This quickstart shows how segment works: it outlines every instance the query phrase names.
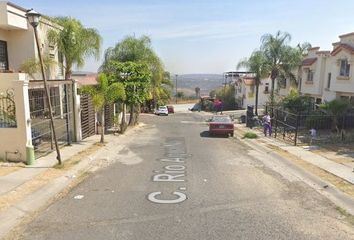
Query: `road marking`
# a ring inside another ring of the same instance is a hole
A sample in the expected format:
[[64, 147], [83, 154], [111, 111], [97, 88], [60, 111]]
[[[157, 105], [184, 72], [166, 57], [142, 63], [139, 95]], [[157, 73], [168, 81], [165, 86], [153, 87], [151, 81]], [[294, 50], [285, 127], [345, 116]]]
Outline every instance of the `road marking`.
[[[183, 138], [169, 138], [164, 145], [165, 152], [165, 156], [157, 160], [163, 164], [162, 170], [153, 170], [154, 176], [153, 174], [152, 180], [153, 182], [162, 184], [165, 183], [167, 184], [171, 182], [185, 182], [186, 172], [186, 166], [184, 165], [186, 160], [189, 155], [187, 154]], [[187, 199], [187, 195], [178, 191], [172, 190], [172, 194], [167, 192], [155, 191], [148, 194], [147, 197], [148, 200], [154, 203], [163, 204], [175, 204], [183, 202]], [[178, 190], [186, 191], [186, 187], [179, 187]]]
[[162, 195], [162, 192], [153, 192], [148, 195], [148, 198], [151, 202], [163, 204], [173, 204], [180, 203], [186, 200], [187, 198], [186, 194], [178, 192], [174, 191], [176, 192], [171, 193], [174, 195], [179, 197], [175, 199], [158, 199], [157, 196]]

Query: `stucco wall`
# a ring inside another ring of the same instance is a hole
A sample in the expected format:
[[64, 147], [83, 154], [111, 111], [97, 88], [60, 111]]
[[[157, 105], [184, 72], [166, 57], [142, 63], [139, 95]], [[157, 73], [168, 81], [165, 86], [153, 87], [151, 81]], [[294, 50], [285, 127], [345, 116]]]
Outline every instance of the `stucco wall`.
[[27, 60], [35, 57], [34, 42], [33, 31], [31, 30], [26, 31], [16, 30], [10, 30], [12, 31], [8, 31], [8, 38], [7, 43], [8, 49], [9, 69], [15, 71], [13, 72], [18, 72], [20, 69], [21, 64], [22, 64]]
[[28, 82], [25, 74], [20, 74], [0, 73], [0, 93], [3, 93], [10, 89], [14, 90], [14, 98], [16, 110], [16, 114], [17, 128], [0, 128], [0, 158], [4, 160], [7, 154], [7, 160], [22, 161], [26, 161], [26, 145], [31, 143], [30, 111], [28, 101]]
[[[30, 59], [38, 59], [38, 54], [34, 36], [33, 28], [28, 22], [25, 16], [26, 12], [22, 9], [19, 9], [10, 5], [5, 2], [0, 2], [0, 40], [6, 41], [8, 49], [9, 69], [15, 72], [19, 72], [21, 64], [22, 64]], [[47, 34], [50, 29], [54, 29], [59, 30], [60, 27], [50, 22], [46, 19], [42, 18], [38, 28], [39, 42], [44, 58], [49, 57], [53, 60], [55, 64], [53, 64], [46, 74], [48, 79], [63, 79], [58, 62], [58, 51], [56, 47], [50, 45], [47, 39]], [[41, 74], [35, 74], [35, 79], [42, 79]]]
[[[331, 63], [327, 64], [328, 67], [328, 71], [326, 72], [331, 72], [332, 77], [330, 90], [333, 91], [341, 92], [354, 93], [354, 85], [353, 76], [354, 60], [353, 55], [351, 55], [348, 51], [344, 50], [343, 50], [336, 54], [337, 55], [331, 57], [330, 62]], [[342, 79], [338, 78], [340, 74], [340, 67], [339, 60], [342, 59], [348, 59], [348, 60], [350, 64], [350, 68], [349, 79]]]

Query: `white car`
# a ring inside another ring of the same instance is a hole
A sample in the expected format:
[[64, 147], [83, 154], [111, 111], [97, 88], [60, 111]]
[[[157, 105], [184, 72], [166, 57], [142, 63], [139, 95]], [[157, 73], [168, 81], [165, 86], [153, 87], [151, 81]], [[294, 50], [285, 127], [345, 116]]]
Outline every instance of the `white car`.
[[157, 111], [157, 115], [164, 115], [168, 116], [168, 110], [167, 106], [160, 106]]

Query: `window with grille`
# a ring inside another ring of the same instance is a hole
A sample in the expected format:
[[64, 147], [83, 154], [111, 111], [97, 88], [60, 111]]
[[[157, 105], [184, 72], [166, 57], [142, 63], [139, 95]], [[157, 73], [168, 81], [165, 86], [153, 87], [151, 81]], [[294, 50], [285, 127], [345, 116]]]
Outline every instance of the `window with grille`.
[[7, 43], [4, 41], [0, 41], [0, 71], [3, 70], [8, 70], [9, 66], [8, 67], [8, 62], [7, 47]]
[[349, 76], [350, 68], [350, 64], [349, 64], [347, 59], [342, 59], [344, 60], [340, 60], [340, 76], [348, 77]]
[[314, 72], [312, 70], [308, 69], [307, 76], [307, 81], [309, 82], [313, 82], [313, 80]]

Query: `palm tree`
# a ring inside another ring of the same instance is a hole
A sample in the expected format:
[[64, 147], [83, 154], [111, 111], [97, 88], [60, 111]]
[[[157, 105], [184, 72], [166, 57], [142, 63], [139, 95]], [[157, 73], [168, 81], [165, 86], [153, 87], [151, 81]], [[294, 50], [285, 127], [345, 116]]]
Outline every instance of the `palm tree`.
[[288, 45], [291, 39], [291, 35], [288, 33], [279, 31], [274, 35], [270, 34], [266, 34], [262, 36], [261, 41], [261, 51], [263, 51], [269, 68], [271, 80], [271, 103], [274, 104], [274, 94], [275, 80], [279, 77], [292, 79], [296, 78], [292, 72], [300, 65], [301, 59], [298, 54], [298, 52]]
[[200, 88], [198, 87], [195, 88], [196, 97], [197, 99], [200, 98]]
[[52, 20], [63, 28], [61, 31], [55, 30], [50, 30], [48, 33], [48, 38], [49, 42], [55, 45], [58, 49], [59, 54], [62, 54], [64, 62], [65, 75], [65, 79], [70, 79], [72, 74], [72, 69], [75, 64], [78, 67], [82, 67], [85, 62], [85, 58], [93, 56], [98, 60], [102, 41], [101, 37], [97, 31], [97, 30], [90, 28], [86, 28], [82, 25], [80, 21], [70, 17], [56, 17]]
[[104, 128], [105, 130], [104, 121], [104, 107], [109, 104], [111, 104], [118, 100], [125, 100], [125, 93], [123, 84], [117, 82], [109, 84], [106, 74], [101, 73], [98, 77], [98, 86], [85, 86], [81, 89], [82, 93], [90, 95], [93, 99], [93, 103], [96, 113], [100, 112], [101, 118], [101, 137], [100, 142], [104, 144]]
[[259, 86], [261, 82], [261, 79], [269, 76], [269, 69], [267, 63], [266, 58], [263, 52], [259, 50], [255, 50], [252, 54], [248, 59], [245, 59], [239, 62], [237, 66], [237, 69], [241, 68], [245, 68], [249, 71], [253, 72], [255, 75], [255, 85], [256, 89], [255, 100], [255, 114], [258, 115], [258, 104]]
[[[321, 105], [320, 106], [321, 109], [325, 110], [328, 114], [332, 115], [332, 131], [336, 130], [338, 134], [340, 131], [338, 125], [338, 118], [343, 117], [345, 114], [350, 108], [350, 104], [349, 102], [344, 100], [334, 99], [334, 100], [327, 102]], [[343, 134], [343, 125], [342, 127], [342, 136]]]

